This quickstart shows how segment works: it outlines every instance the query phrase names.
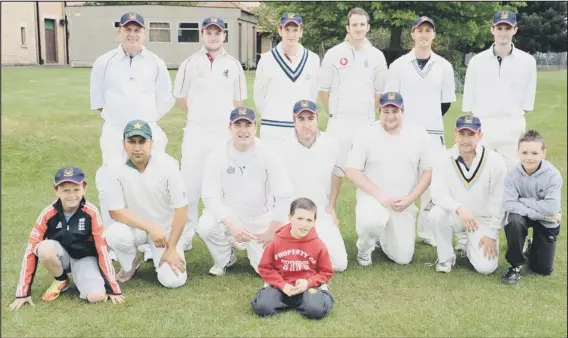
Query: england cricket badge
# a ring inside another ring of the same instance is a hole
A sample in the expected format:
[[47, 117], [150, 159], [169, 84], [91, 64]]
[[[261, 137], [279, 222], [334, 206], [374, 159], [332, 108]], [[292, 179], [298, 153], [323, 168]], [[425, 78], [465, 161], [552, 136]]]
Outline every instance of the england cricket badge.
[[365, 60], [364, 63], [364, 67], [367, 68], [368, 68], [369, 65], [368, 60]]
[[308, 74], [307, 74], [304, 76], [305, 80], [310, 80], [311, 78], [312, 77]]
[[231, 166], [230, 165], [227, 169], [227, 174], [234, 174], [235, 172], [235, 167]]

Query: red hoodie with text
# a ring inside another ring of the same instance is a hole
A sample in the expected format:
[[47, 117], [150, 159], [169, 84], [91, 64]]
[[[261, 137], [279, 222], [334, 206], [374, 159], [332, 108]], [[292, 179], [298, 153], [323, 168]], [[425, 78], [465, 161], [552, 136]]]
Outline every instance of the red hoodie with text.
[[260, 275], [266, 283], [273, 287], [282, 290], [286, 283], [294, 285], [298, 279], [307, 279], [309, 287], [317, 287], [328, 282], [334, 273], [328, 251], [325, 245], [318, 237], [314, 226], [304, 238], [298, 239], [293, 237], [290, 232], [291, 228], [291, 224], [288, 224], [278, 230], [273, 238], [264, 250], [258, 269]]

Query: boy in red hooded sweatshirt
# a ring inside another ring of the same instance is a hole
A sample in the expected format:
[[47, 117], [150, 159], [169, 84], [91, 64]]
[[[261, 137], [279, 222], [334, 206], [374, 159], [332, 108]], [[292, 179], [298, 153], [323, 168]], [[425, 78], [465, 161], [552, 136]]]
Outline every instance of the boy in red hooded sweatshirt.
[[290, 223], [277, 231], [274, 238], [265, 248], [258, 269], [260, 276], [264, 279], [266, 286], [257, 293], [251, 302], [254, 312], [260, 316], [270, 316], [292, 308], [309, 319], [320, 319], [326, 316], [333, 307], [334, 299], [327, 290], [327, 284], [333, 274], [332, 264], [325, 244], [319, 239], [314, 227], [316, 219], [317, 208], [314, 202], [306, 198], [299, 198], [292, 202], [289, 217]]

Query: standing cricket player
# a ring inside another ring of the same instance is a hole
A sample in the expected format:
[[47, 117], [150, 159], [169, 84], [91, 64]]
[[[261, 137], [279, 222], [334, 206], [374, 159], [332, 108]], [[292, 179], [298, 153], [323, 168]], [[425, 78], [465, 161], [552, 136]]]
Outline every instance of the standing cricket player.
[[414, 202], [428, 188], [431, 178], [432, 149], [428, 135], [424, 128], [406, 122], [404, 117], [403, 98], [399, 93], [388, 92], [380, 96], [380, 122], [372, 124], [355, 139], [349, 158], [346, 172], [349, 178], [357, 187], [356, 223], [358, 252], [357, 261], [362, 266], [372, 265], [372, 254], [378, 241], [384, 253], [397, 264], [409, 264], [413, 258], [415, 242], [415, 227], [417, 208]]
[[[448, 110], [452, 102], [456, 100], [455, 90], [454, 71], [452, 65], [445, 59], [432, 51], [432, 44], [436, 35], [434, 22], [430, 17], [423, 16], [415, 20], [411, 30], [411, 35], [414, 42], [414, 49], [397, 59], [390, 65], [388, 78], [386, 86], [387, 91], [399, 92], [405, 98], [405, 119], [426, 129], [432, 140], [433, 147], [441, 151], [445, 150], [443, 116]], [[432, 246], [436, 245], [431, 231], [428, 227], [427, 210], [431, 200], [429, 190], [421, 196], [421, 205], [418, 223], [418, 236]]]
[[327, 51], [323, 59], [320, 72], [319, 89], [319, 95], [329, 116], [326, 133], [338, 142], [340, 149], [340, 163], [346, 163], [348, 155], [357, 134], [375, 121], [375, 111], [380, 95], [383, 91], [387, 73], [387, 65], [386, 60], [382, 52], [371, 45], [366, 36], [370, 29], [368, 13], [360, 8], [354, 8], [348, 13], [346, 26], [347, 36], [345, 41]]
[[115, 252], [121, 267], [117, 280], [122, 283], [131, 279], [140, 265], [141, 253], [136, 249], [138, 245], [149, 244], [151, 249], [158, 280], [164, 287], [173, 288], [182, 286], [187, 280], [183, 246], [179, 240], [187, 218], [187, 199], [177, 161], [164, 152], [153, 152], [153, 133], [149, 124], [141, 120], [128, 121], [123, 133], [124, 147], [129, 159], [124, 163], [105, 167], [100, 174], [106, 176], [100, 192], [108, 203], [110, 215], [114, 222], [107, 226], [105, 233], [108, 244]]
[[514, 167], [517, 161], [517, 141], [526, 129], [525, 112], [533, 110], [535, 100], [537, 81], [537, 69], [535, 59], [529, 54], [516, 48], [511, 41], [518, 30], [516, 15], [509, 11], [503, 11], [495, 14], [491, 31], [494, 37], [494, 44], [488, 49], [474, 56], [469, 62], [465, 79], [462, 112], [470, 113], [482, 120], [484, 137], [482, 142], [489, 148], [496, 151], [504, 157], [508, 168]]
[[452, 245], [452, 236], [454, 232], [467, 232], [467, 239], [464, 252], [476, 271], [482, 274], [489, 274], [496, 270], [498, 263], [498, 233], [502, 227], [504, 215], [503, 206], [504, 192], [505, 164], [501, 156], [478, 143], [482, 139], [480, 119], [470, 116], [463, 116], [457, 119], [454, 135], [455, 145], [444, 154], [434, 165], [431, 190], [434, 205], [428, 216], [437, 244], [438, 261], [435, 271], [449, 273], [455, 264], [456, 258]]
[[[122, 133], [128, 121], [136, 119], [142, 119], [148, 122], [153, 131], [154, 139], [153, 145], [155, 151], [165, 152], [167, 141], [166, 135], [157, 123], [175, 105], [171, 92], [172, 87], [170, 76], [164, 61], [143, 46], [146, 35], [144, 19], [139, 13], [125, 13], [120, 19], [119, 33], [122, 43], [116, 48], [97, 58], [93, 66], [91, 74], [90, 95], [91, 108], [102, 112], [101, 116], [104, 120], [100, 142], [103, 160], [103, 165], [116, 164], [123, 164], [127, 159], [122, 142]], [[107, 201], [99, 197], [104, 227], [111, 222], [107, 206]], [[97, 171], [96, 178], [97, 187], [106, 183], [100, 182], [101, 176]], [[146, 259], [151, 259], [149, 248], [146, 246], [147, 254]]]
[[264, 245], [272, 239], [273, 235], [286, 221], [292, 193], [290, 180], [283, 166], [270, 148], [256, 138], [256, 121], [254, 112], [250, 108], [240, 107], [231, 111], [229, 128], [231, 136], [230, 140], [217, 149], [208, 157], [204, 172], [202, 196], [205, 208], [198, 224], [197, 233], [205, 243], [214, 260], [214, 265], [208, 273], [215, 276], [224, 276], [227, 267], [234, 265], [236, 260], [231, 242], [239, 242], [246, 251], [251, 265], [258, 273], [258, 265], [263, 252]]
[[198, 203], [200, 198], [204, 164], [207, 156], [217, 145], [226, 141], [229, 137], [226, 124], [227, 117], [234, 108], [239, 106], [247, 97], [246, 78], [240, 62], [225, 51], [222, 45], [227, 35], [223, 19], [216, 17], [205, 18], [201, 27], [201, 39], [203, 43], [202, 49], [181, 63], [176, 76], [173, 95], [176, 99], [176, 103], [187, 115], [187, 124], [184, 130], [182, 149], [181, 169], [186, 188], [189, 208], [189, 218], [184, 230], [182, 238], [186, 250], [190, 249], [198, 218]]
[[334, 271], [344, 271], [347, 267], [347, 254], [337, 218], [335, 208], [342, 177], [344, 176], [343, 165], [339, 163], [340, 150], [337, 142], [326, 134], [318, 129], [318, 112], [315, 101], [303, 100], [296, 103], [293, 108], [293, 115], [296, 135], [293, 140], [289, 140], [281, 143], [281, 149], [278, 149], [279, 153], [284, 155], [284, 164], [292, 182], [294, 193], [294, 199], [302, 197], [308, 198], [316, 204], [318, 210], [317, 215], [316, 230], [319, 238], [326, 244], [332, 263]]
[[260, 138], [266, 142], [276, 142], [294, 138], [294, 123], [290, 115], [291, 110], [296, 102], [302, 99], [309, 99], [316, 102], [320, 59], [318, 55], [303, 47], [299, 41], [303, 33], [303, 20], [298, 14], [285, 14], [281, 17], [278, 31], [283, 41], [270, 51], [262, 54], [256, 70], [254, 88], [254, 101], [262, 120], [261, 125]]

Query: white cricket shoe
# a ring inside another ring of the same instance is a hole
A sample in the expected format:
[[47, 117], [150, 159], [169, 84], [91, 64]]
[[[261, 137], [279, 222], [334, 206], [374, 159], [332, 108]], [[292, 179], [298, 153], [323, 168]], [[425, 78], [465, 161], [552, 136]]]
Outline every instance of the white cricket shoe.
[[440, 262], [436, 264], [436, 271], [439, 272], [450, 273], [455, 265], [456, 260], [456, 256], [455, 255], [451, 257], [446, 261], [444, 262]]
[[152, 250], [148, 247], [143, 249], [144, 257], [144, 261], [147, 262], [153, 261], [153, 257]]
[[235, 254], [234, 251], [231, 254], [230, 260], [224, 268], [221, 268], [216, 265], [213, 266], [209, 271], [210, 275], [219, 277], [225, 275], [226, 273], [226, 268], [233, 266], [236, 262], [237, 259]]
[[456, 235], [456, 239], [455, 250], [458, 251], [465, 252], [468, 238], [466, 233], [457, 233]]
[[364, 254], [358, 253], [357, 258], [357, 263], [362, 266], [371, 266], [372, 264], [372, 255], [370, 254]]

